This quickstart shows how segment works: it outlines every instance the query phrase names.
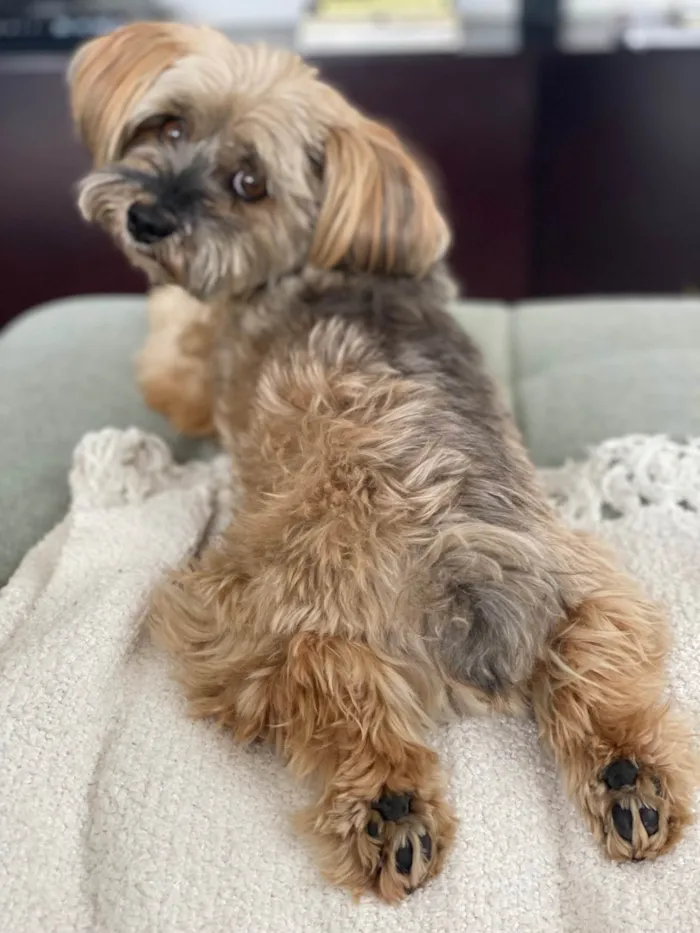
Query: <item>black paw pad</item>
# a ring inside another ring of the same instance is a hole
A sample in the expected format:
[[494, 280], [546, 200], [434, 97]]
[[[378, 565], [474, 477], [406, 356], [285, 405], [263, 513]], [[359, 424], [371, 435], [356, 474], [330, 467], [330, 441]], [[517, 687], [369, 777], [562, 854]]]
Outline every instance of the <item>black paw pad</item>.
[[602, 777], [609, 788], [613, 790], [618, 790], [624, 787], [632, 786], [635, 784], [638, 772], [638, 768], [633, 762], [628, 759], [618, 759], [610, 763], [603, 773]]
[[622, 807], [620, 804], [614, 804], [612, 811], [612, 817], [615, 828], [620, 837], [627, 842], [631, 842], [633, 837], [633, 818], [630, 810]]
[[659, 827], [659, 814], [657, 810], [647, 807], [641, 807], [639, 812], [642, 823], [648, 835], [651, 836], [655, 835], [658, 831]]
[[410, 874], [413, 862], [413, 847], [412, 842], [409, 840], [396, 851], [396, 868], [398, 873], [404, 875]]
[[410, 806], [412, 798], [410, 794], [395, 794], [387, 793], [382, 795], [379, 799], [372, 804], [372, 808], [378, 812], [384, 820], [394, 822], [408, 815], [410, 811]]
[[432, 854], [432, 838], [426, 834], [420, 837], [420, 842], [421, 850], [423, 857], [426, 862], [430, 861]]

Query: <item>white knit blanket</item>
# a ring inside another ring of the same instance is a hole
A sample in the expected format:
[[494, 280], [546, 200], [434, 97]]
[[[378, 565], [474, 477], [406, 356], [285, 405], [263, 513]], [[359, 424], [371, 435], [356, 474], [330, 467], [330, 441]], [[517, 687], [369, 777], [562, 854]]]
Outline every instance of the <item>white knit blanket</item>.
[[[451, 773], [451, 795], [461, 821], [456, 846], [441, 877], [394, 909], [367, 898], [358, 905], [322, 881], [305, 846], [293, 833], [287, 816], [308, 800], [268, 749], [243, 750], [210, 723], [189, 721], [180, 689], [170, 681], [168, 661], [151, 646], [141, 626], [148, 591], [159, 574], [194, 550], [225, 511], [226, 463], [174, 466], [163, 442], [139, 432], [110, 430], [87, 436], [77, 448], [71, 479], [73, 502], [68, 518], [29, 554], [0, 597], [0, 929], [5, 933], [161, 933], [378, 933], [549, 933], [689, 933], [700, 930], [700, 832], [694, 827], [676, 851], [655, 863], [616, 866], [603, 859], [568, 800], [530, 722], [496, 718], [466, 721], [436, 734], [434, 741]], [[604, 444], [583, 464], [544, 473], [545, 482], [567, 521], [595, 531], [613, 545], [652, 595], [668, 604], [676, 639], [672, 662], [673, 689], [697, 716], [700, 711], [700, 442], [678, 445], [666, 439], [632, 437]]]

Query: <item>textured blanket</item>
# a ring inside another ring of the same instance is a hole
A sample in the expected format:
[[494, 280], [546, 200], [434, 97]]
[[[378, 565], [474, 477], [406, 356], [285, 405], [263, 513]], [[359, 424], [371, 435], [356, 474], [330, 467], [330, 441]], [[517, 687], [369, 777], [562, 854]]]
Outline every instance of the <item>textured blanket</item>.
[[[442, 876], [395, 909], [368, 899], [356, 905], [343, 892], [326, 887], [287, 819], [308, 797], [267, 749], [243, 750], [212, 725], [188, 720], [181, 692], [169, 679], [169, 663], [149, 643], [141, 623], [149, 590], [161, 572], [193, 551], [227, 511], [226, 462], [175, 466], [162, 442], [137, 431], [106, 431], [87, 436], [75, 451], [70, 514], [27, 558], [0, 596], [0, 929], [6, 933], [141, 933], [229, 933], [366, 933], [445, 933], [449, 931], [560, 933], [689, 933], [700, 930], [700, 833], [695, 826], [675, 852], [655, 863], [615, 866], [603, 858], [560, 788], [553, 766], [538, 744], [532, 722], [493, 718], [467, 721], [436, 733], [435, 744], [451, 772], [451, 794], [461, 821], [457, 844]], [[696, 716], [700, 713], [700, 443], [678, 445], [662, 438], [628, 438], [598, 447], [585, 463], [543, 473], [544, 482], [567, 521], [600, 534], [670, 611], [676, 642], [672, 660], [673, 688]]]

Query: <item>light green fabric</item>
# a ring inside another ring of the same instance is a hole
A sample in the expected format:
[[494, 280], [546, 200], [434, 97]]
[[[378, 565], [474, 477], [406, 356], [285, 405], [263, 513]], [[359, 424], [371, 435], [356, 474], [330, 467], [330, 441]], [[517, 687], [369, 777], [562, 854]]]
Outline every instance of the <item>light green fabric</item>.
[[512, 397], [513, 366], [511, 337], [510, 333], [512, 313], [508, 308], [496, 302], [457, 302], [453, 310], [455, 317], [468, 333], [478, 342], [491, 373], [499, 382], [504, 391], [509, 404], [513, 406], [515, 401]]
[[185, 458], [197, 448], [191, 443], [175, 436], [165, 421], [145, 408], [134, 384], [131, 360], [147, 329], [142, 298], [101, 297], [61, 301], [29, 312], [0, 334], [0, 587], [4, 584], [24, 553], [65, 514], [68, 502], [67, 474], [74, 445], [85, 432], [109, 426], [124, 427], [135, 425], [160, 434], [173, 444], [178, 457]]
[[[482, 347], [490, 369], [506, 389], [536, 463], [551, 466], [612, 435], [639, 432], [700, 435], [700, 301], [688, 299], [529, 303], [513, 309], [494, 303], [458, 303], [455, 316]], [[26, 314], [0, 335], [0, 586], [26, 552], [64, 513], [67, 503], [67, 472], [73, 447], [86, 430], [134, 425], [166, 437], [180, 459], [207, 452], [206, 446], [175, 437], [165, 420], [144, 408], [134, 384], [131, 361], [146, 332], [143, 297], [85, 297], [51, 304]]]
[[589, 446], [610, 437], [631, 433], [700, 434], [700, 301], [693, 299], [656, 299], [641, 298], [618, 300], [579, 300], [522, 304], [511, 318], [512, 374], [516, 416], [538, 464], [557, 465], [568, 457], [581, 457]]

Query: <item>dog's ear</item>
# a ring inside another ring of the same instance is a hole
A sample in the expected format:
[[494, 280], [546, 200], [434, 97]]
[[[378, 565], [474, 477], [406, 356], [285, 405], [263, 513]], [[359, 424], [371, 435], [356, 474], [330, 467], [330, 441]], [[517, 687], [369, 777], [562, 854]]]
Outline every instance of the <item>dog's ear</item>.
[[125, 25], [112, 33], [92, 40], [80, 48], [74, 57], [68, 72], [73, 117], [80, 136], [92, 154], [97, 167], [117, 157], [123, 140], [126, 120], [134, 105], [159, 75], [186, 52], [186, 40], [181, 27], [174, 24], [150, 22]]
[[328, 268], [344, 264], [355, 269], [401, 275], [421, 275], [446, 252], [450, 238], [448, 226], [437, 206], [432, 189], [424, 173], [391, 130], [372, 120], [361, 118], [355, 123], [331, 128], [326, 141], [323, 172], [324, 194], [310, 259], [317, 266]]

